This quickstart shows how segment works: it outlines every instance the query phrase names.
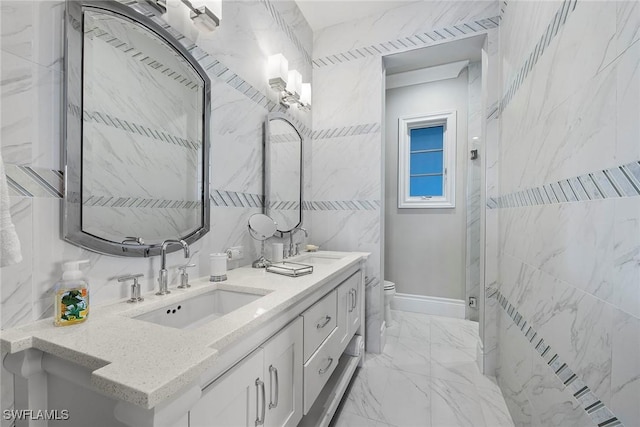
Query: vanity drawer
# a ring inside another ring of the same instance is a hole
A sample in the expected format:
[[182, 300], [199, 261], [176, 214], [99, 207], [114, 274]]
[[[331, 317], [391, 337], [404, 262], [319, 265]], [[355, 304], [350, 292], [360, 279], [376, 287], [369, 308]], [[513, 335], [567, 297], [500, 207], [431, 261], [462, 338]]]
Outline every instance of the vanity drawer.
[[322, 343], [336, 327], [337, 323], [336, 317], [337, 303], [337, 292], [334, 290], [301, 314], [304, 320], [304, 343], [303, 347], [304, 361], [306, 362]]
[[307, 414], [313, 405], [317, 397], [331, 376], [338, 364], [340, 355], [339, 348], [339, 332], [337, 328], [334, 328], [330, 335], [319, 348], [304, 365], [304, 380], [303, 393], [304, 415]]

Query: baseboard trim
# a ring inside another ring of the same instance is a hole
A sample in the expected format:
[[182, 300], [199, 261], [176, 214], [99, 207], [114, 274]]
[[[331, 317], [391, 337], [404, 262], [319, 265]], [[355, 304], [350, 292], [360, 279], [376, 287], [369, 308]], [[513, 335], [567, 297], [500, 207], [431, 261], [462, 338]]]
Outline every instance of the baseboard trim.
[[391, 303], [391, 307], [396, 310], [420, 313], [461, 319], [465, 319], [465, 312], [466, 306], [463, 300], [452, 299], [437, 297], [432, 297], [410, 294], [396, 293]]

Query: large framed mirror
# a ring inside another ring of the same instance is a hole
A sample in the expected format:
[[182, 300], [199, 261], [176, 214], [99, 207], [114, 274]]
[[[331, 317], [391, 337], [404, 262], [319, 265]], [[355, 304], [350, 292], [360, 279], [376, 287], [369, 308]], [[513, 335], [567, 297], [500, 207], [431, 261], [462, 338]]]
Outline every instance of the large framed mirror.
[[[191, 54], [161, 26], [127, 6], [115, 1], [81, 1], [67, 0], [66, 24], [65, 147], [65, 205], [63, 231], [65, 240], [96, 252], [122, 256], [147, 256], [159, 254], [162, 240], [181, 238], [191, 244], [209, 231], [209, 142], [210, 82], [206, 73]], [[179, 246], [169, 246], [170, 250], [178, 250]]]
[[289, 232], [302, 224], [303, 216], [302, 202], [303, 198], [303, 155], [304, 137], [294, 124], [283, 113], [269, 113], [264, 125], [265, 135], [265, 156], [264, 177], [265, 213], [277, 223], [277, 230], [281, 233]]

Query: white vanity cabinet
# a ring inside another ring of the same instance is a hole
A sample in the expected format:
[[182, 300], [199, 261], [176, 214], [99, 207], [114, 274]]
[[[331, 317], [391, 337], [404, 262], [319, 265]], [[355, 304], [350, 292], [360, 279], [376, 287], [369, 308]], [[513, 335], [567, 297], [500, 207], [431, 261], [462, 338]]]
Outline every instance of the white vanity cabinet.
[[[327, 427], [364, 355], [344, 352], [355, 335], [365, 336], [364, 307], [364, 265], [367, 254], [328, 253], [314, 256], [334, 261], [334, 269], [318, 262], [317, 273], [299, 278], [281, 278], [276, 275], [257, 275], [253, 269], [229, 271], [229, 282], [235, 280], [241, 287], [259, 290], [265, 297], [242, 307], [225, 319], [220, 318], [192, 330], [143, 323], [132, 316], [140, 314], [125, 304], [94, 309], [92, 320], [75, 329], [53, 328], [49, 321], [21, 330], [3, 331], [0, 335], [2, 346], [10, 350], [3, 360], [4, 367], [15, 376], [15, 409], [71, 408], [69, 419], [62, 421], [29, 420], [19, 426], [120, 427]], [[177, 303], [209, 293], [212, 285], [207, 281], [193, 286]], [[125, 357], [120, 354], [123, 340], [132, 347]], [[76, 345], [80, 340], [85, 344], [81, 352]], [[172, 357], [176, 348], [180, 348], [180, 357]], [[236, 284], [225, 285], [231, 291]]]
[[344, 350], [353, 336], [359, 328], [361, 321], [362, 310], [360, 301], [361, 295], [361, 278], [358, 271], [342, 283], [337, 289], [338, 303], [337, 324], [339, 335], [339, 349]]
[[260, 400], [264, 409], [264, 390], [261, 386], [261, 379], [263, 371], [263, 350], [259, 349], [230, 370], [212, 384], [203, 390], [202, 397], [193, 407], [189, 413], [189, 427], [209, 427], [215, 425], [244, 427], [255, 426], [259, 412]]
[[287, 326], [255, 351], [203, 390], [201, 399], [194, 405], [189, 414], [189, 427], [234, 426], [248, 426], [285, 427], [296, 426], [302, 417], [302, 319], [298, 318]]
[[302, 368], [303, 328], [302, 319], [298, 318], [266, 343], [262, 348], [264, 352], [264, 363], [263, 374], [266, 390], [266, 404], [265, 427], [278, 427], [282, 426], [289, 427], [296, 426], [302, 417], [302, 393], [303, 373]]

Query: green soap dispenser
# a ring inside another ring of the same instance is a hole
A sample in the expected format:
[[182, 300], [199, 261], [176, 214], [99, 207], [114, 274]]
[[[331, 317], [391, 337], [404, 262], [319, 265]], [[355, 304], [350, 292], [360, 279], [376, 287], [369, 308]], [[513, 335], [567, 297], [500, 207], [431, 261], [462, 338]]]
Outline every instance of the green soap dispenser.
[[89, 263], [89, 260], [74, 261], [67, 262], [62, 265], [63, 274], [61, 280], [55, 284], [54, 291], [54, 305], [55, 309], [54, 326], [65, 326], [83, 322], [87, 319], [89, 312], [89, 287], [80, 270], [80, 264]]

